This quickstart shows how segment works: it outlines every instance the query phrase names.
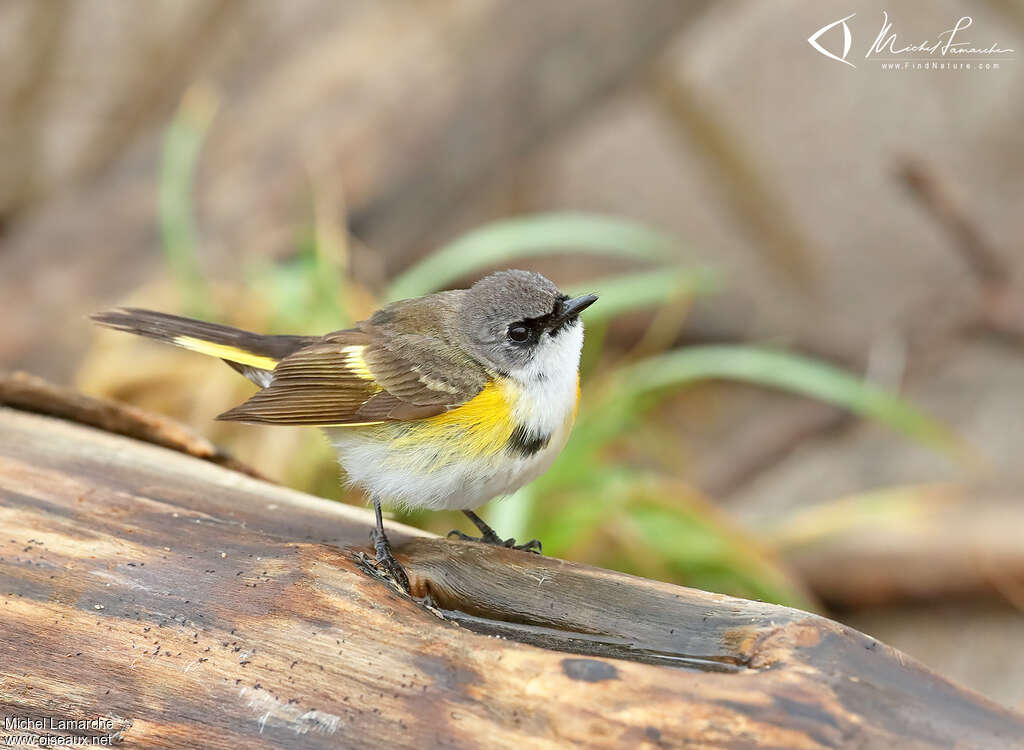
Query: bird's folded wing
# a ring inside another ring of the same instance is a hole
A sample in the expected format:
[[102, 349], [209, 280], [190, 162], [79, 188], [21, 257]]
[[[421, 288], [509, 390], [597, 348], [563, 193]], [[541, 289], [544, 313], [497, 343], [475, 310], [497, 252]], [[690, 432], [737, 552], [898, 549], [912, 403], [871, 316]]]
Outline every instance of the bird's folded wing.
[[328, 335], [282, 359], [274, 369], [270, 384], [243, 404], [220, 415], [217, 419], [258, 423], [301, 425], [361, 425], [428, 418], [457, 407], [476, 396], [488, 381], [484, 370], [455, 347], [438, 338], [413, 334], [386, 334], [368, 327], [361, 330], [341, 331]]

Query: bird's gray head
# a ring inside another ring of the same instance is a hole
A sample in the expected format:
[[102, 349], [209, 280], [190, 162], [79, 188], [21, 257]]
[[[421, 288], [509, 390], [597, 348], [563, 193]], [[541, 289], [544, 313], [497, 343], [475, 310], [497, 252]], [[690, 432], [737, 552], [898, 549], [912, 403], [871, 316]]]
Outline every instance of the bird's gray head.
[[594, 294], [571, 299], [546, 278], [538, 273], [519, 270], [509, 270], [495, 273], [483, 278], [466, 291], [459, 312], [459, 325], [475, 355], [496, 371], [521, 379], [536, 378], [543, 379], [567, 368], [575, 378], [584, 330], [578, 314], [598, 299]]

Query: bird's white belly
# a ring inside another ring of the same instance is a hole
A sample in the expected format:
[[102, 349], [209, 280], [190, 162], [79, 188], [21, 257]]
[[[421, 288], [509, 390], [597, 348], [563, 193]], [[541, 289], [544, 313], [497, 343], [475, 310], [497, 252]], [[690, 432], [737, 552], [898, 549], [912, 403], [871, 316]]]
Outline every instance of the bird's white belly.
[[511, 494], [546, 471], [563, 448], [572, 427], [571, 412], [545, 446], [531, 456], [514, 456], [502, 451], [486, 456], [454, 457], [446, 456], [439, 461], [434, 445], [402, 449], [405, 455], [396, 457], [396, 448], [391, 442], [380, 439], [380, 433], [369, 433], [349, 428], [329, 428], [327, 432], [338, 453], [339, 461], [352, 483], [386, 504], [433, 509], [473, 509], [492, 499]]

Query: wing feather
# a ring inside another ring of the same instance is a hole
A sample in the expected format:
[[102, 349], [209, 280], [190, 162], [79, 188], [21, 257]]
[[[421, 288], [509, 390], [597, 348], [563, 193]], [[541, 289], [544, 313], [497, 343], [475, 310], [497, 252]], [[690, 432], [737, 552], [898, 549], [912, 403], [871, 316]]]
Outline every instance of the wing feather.
[[423, 419], [457, 407], [476, 396], [487, 382], [486, 372], [444, 338], [384, 330], [364, 322], [361, 328], [333, 333], [281, 359], [274, 369], [269, 385], [244, 403], [220, 415], [217, 419], [269, 424], [353, 426]]

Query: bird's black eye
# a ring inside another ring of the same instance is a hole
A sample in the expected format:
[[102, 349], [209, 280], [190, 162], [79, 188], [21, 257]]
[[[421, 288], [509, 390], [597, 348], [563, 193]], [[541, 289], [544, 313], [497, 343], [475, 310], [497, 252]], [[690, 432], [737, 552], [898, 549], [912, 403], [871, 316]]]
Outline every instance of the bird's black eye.
[[530, 337], [530, 332], [529, 328], [521, 323], [517, 323], [512, 325], [508, 328], [507, 335], [510, 340], [516, 343], [525, 343]]

